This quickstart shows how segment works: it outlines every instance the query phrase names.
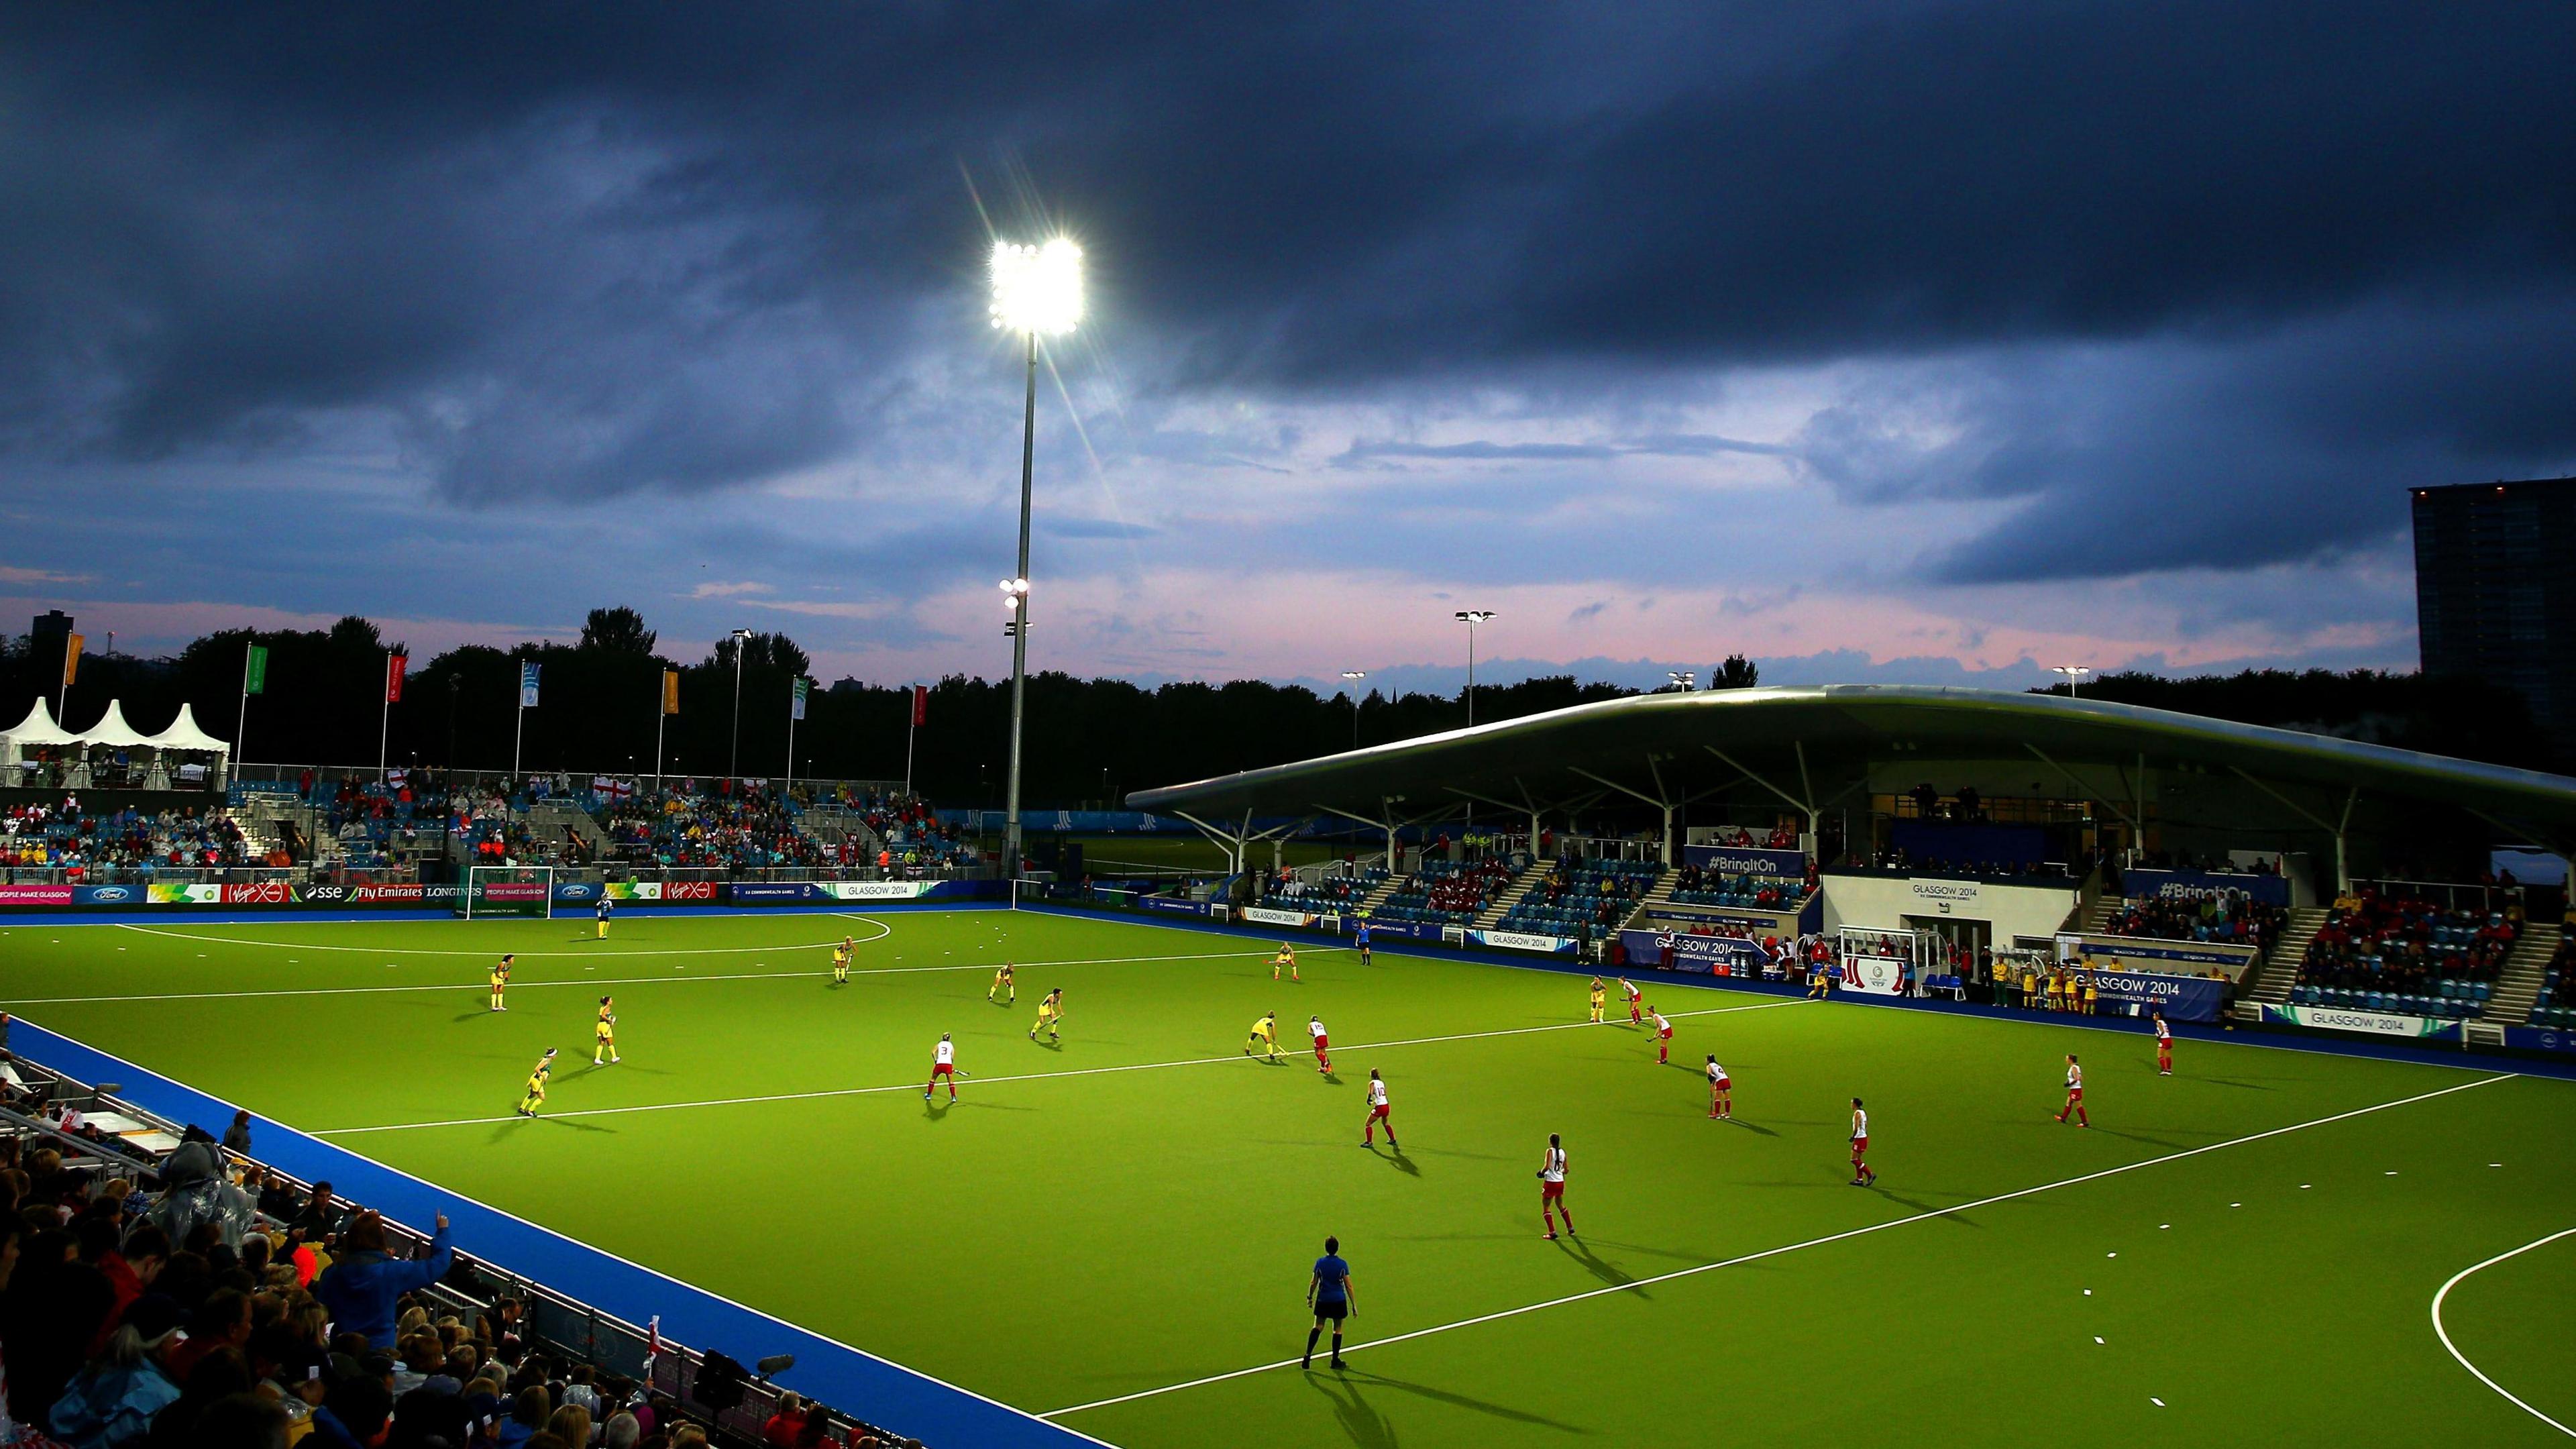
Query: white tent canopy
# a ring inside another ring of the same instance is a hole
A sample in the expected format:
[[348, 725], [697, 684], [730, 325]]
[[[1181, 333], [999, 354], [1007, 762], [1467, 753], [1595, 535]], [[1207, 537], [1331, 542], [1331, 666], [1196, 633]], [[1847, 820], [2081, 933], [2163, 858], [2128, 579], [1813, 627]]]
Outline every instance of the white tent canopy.
[[[184, 703], [169, 727], [150, 736], [134, 728], [124, 715], [120, 701], [111, 701], [95, 725], [78, 733], [62, 729], [55, 721], [45, 700], [38, 698], [20, 724], [0, 733], [0, 783], [56, 786], [78, 789], [91, 788], [93, 764], [87, 757], [88, 748], [146, 751], [139, 761], [147, 766], [143, 788], [169, 789], [170, 753], [212, 754], [212, 761], [190, 761], [182, 771], [193, 789], [195, 778], [202, 773], [216, 789], [223, 786], [231, 745], [206, 733], [195, 721], [191, 707]], [[37, 752], [72, 747], [69, 757], [43, 773], [53, 776], [40, 782], [30, 767]]]
[[120, 700], [111, 700], [99, 721], [79, 736], [80, 743], [89, 746], [123, 748], [150, 747], [154, 742], [125, 721]]
[[200, 751], [229, 754], [229, 744], [206, 733], [194, 719], [192, 705], [184, 703], [171, 725], [156, 735], [147, 738], [144, 742], [163, 750]]
[[46, 702], [38, 696], [25, 718], [18, 725], [0, 733], [0, 738], [9, 749], [79, 743], [79, 737], [61, 729], [55, 722]]

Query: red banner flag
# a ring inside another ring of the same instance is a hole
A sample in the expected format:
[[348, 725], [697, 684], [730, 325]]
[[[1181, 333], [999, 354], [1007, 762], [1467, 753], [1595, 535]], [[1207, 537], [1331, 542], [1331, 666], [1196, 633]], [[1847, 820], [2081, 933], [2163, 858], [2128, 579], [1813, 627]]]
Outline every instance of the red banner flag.
[[407, 656], [397, 653], [388, 655], [385, 699], [388, 704], [400, 702], [403, 684], [407, 668]]
[[912, 691], [912, 725], [916, 728], [926, 724], [926, 707], [928, 691], [926, 686], [914, 685]]

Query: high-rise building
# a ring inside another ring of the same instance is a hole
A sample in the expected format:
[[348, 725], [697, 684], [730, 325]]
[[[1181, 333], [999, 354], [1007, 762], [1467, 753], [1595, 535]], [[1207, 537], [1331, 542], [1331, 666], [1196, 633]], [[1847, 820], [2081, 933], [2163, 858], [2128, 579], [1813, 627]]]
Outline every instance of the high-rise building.
[[2469, 675], [2512, 690], [2527, 702], [2535, 719], [2564, 751], [2576, 745], [2576, 477], [2414, 489], [2412, 503], [2422, 669], [2429, 675]]

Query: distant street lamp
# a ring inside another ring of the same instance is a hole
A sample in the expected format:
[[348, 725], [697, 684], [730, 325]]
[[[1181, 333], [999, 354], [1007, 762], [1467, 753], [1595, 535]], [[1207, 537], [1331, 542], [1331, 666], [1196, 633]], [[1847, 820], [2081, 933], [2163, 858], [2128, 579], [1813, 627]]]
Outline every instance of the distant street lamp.
[[728, 777], [738, 780], [739, 727], [742, 674], [747, 642], [752, 638], [752, 631], [738, 628], [730, 631], [728, 637], [733, 641], [736, 667], [736, 676], [733, 703], [731, 744]]
[[1696, 671], [1668, 671], [1668, 679], [1683, 692], [1690, 692], [1695, 688]]
[[2094, 672], [2093, 668], [2088, 666], [2069, 665], [2067, 666], [2052, 666], [2050, 671], [2066, 677], [2069, 685], [2070, 700], [2076, 698], [2081, 677]]
[[1468, 666], [1466, 700], [1467, 726], [1473, 726], [1473, 700], [1475, 685], [1475, 627], [1496, 617], [1496, 611], [1484, 610], [1463, 610], [1454, 612], [1453, 618], [1468, 625]]
[[1340, 675], [1347, 687], [1352, 704], [1353, 718], [1353, 736], [1354, 750], [1358, 749], [1359, 737], [1360, 698], [1356, 682], [1366, 677], [1366, 672], [1357, 670], [1344, 670]]
[[1035, 247], [997, 241], [991, 259], [993, 297], [990, 312], [993, 327], [1019, 333], [1024, 337], [1026, 382], [1022, 471], [1016, 574], [1003, 585], [1014, 611], [1009, 630], [1014, 642], [1010, 743], [1004, 848], [1011, 878], [1019, 877], [1023, 865], [1020, 802], [1033, 476], [1034, 416], [1039, 335], [1072, 332], [1083, 315], [1082, 254], [1075, 242], [1059, 237]]

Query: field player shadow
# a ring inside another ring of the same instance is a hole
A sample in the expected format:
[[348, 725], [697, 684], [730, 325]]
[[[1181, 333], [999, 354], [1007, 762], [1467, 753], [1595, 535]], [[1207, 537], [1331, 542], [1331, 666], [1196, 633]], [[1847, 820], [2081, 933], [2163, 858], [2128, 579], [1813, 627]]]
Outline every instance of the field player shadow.
[[1746, 1119], [1730, 1115], [1720, 1119], [1721, 1121], [1767, 1137], [1778, 1137], [1779, 1133], [1771, 1128], [1765, 1127]]
[[[1494, 1417], [1569, 1434], [1585, 1433], [1580, 1427], [1541, 1415], [1422, 1384], [1396, 1379], [1367, 1371], [1344, 1371], [1341, 1386], [1349, 1391], [1356, 1402], [1358, 1386], [1363, 1383], [1381, 1386]], [[1372, 1415], [1382, 1425], [1383, 1417]], [[1392, 1437], [1384, 1442], [1392, 1444]]]
[[1351, 1443], [1365, 1449], [1396, 1449], [1397, 1441], [1392, 1425], [1366, 1403], [1355, 1384], [1348, 1381], [1347, 1371], [1337, 1375], [1328, 1370], [1320, 1373], [1309, 1370], [1308, 1382], [1331, 1399], [1336, 1419]]
[[[1626, 1287], [1637, 1282], [1634, 1276], [1601, 1258], [1577, 1236], [1570, 1233], [1555, 1240], [1555, 1246], [1582, 1265], [1586, 1270], [1606, 1284], [1615, 1287]], [[1642, 1298], [1652, 1298], [1649, 1294], [1640, 1289], [1635, 1296]]]
[[2102, 1127], [2087, 1129], [2105, 1135], [2134, 1141], [2174, 1151], [2185, 1150], [2183, 1144], [2147, 1134]]
[[1399, 1148], [1394, 1148], [1391, 1153], [1380, 1153], [1373, 1150], [1373, 1155], [1377, 1156], [1405, 1174], [1416, 1177], [1421, 1177], [1421, 1168], [1416, 1164]]
[[540, 1115], [535, 1117], [516, 1117], [498, 1125], [489, 1140], [490, 1145], [497, 1145], [507, 1140], [522, 1129], [534, 1125], [549, 1125], [584, 1132], [617, 1135], [615, 1129], [576, 1119]]

